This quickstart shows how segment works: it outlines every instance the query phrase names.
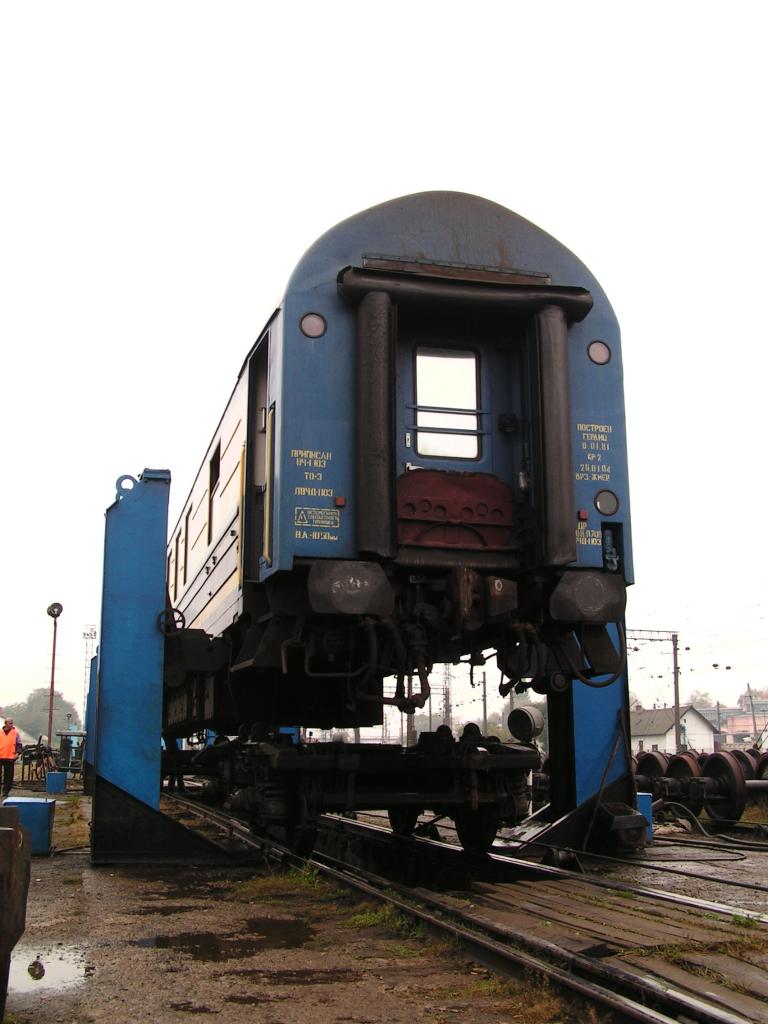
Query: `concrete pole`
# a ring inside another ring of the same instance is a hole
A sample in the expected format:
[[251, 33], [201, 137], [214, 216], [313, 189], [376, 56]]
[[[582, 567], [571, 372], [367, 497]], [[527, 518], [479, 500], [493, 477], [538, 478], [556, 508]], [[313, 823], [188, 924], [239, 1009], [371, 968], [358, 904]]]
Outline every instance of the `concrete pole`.
[[679, 687], [678, 641], [678, 633], [672, 633], [673, 657], [674, 708], [675, 751], [679, 754], [681, 745], [680, 714]]
[[751, 714], [753, 725], [754, 744], [758, 742], [758, 732], [754, 704], [750, 684], [747, 684], [747, 689], [751, 710]]

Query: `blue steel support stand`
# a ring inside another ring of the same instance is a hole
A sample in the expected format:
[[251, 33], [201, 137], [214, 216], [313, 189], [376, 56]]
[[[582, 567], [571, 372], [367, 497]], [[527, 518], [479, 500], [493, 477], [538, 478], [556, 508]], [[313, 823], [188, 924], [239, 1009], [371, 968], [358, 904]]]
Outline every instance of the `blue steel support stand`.
[[[631, 765], [628, 681], [626, 667], [616, 679], [602, 687], [590, 686], [574, 677], [562, 691], [548, 695], [548, 714], [550, 801], [513, 832], [513, 839], [526, 843], [530, 851], [540, 842], [542, 850], [549, 846], [578, 850], [593, 849], [625, 851], [643, 842], [645, 822], [635, 809], [635, 786]], [[618, 649], [620, 639], [614, 625], [608, 628]]]
[[592, 687], [574, 678], [564, 691], [548, 696], [550, 802], [515, 831], [514, 838], [535, 847], [536, 842], [578, 850], [593, 849], [628, 850], [636, 841], [642, 845], [644, 821], [635, 809], [635, 788], [630, 759], [628, 680], [625, 671], [606, 687]]
[[166, 605], [165, 560], [170, 472], [145, 469], [138, 480], [126, 475], [117, 480], [117, 500], [106, 511], [102, 614], [97, 680], [89, 695], [89, 759], [93, 774], [93, 803], [91, 851], [93, 862], [203, 854], [210, 858], [212, 848], [159, 811], [160, 803], [164, 639], [156, 620]]

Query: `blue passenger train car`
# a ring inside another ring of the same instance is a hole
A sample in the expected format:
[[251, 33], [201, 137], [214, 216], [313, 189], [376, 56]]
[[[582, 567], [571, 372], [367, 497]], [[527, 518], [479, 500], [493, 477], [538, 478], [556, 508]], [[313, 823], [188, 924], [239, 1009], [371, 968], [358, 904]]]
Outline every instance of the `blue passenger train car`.
[[[300, 822], [305, 831], [321, 810], [385, 806], [399, 829], [409, 831], [419, 810], [429, 807], [453, 815], [468, 846], [484, 847], [500, 823], [518, 822], [525, 810], [527, 773], [538, 761], [532, 743], [497, 744], [470, 728], [458, 744], [446, 730], [421, 735], [417, 748], [358, 745], [339, 751], [281, 741], [278, 726], [354, 727], [380, 724], [385, 703], [411, 714], [428, 700], [430, 671], [438, 663], [498, 664], [501, 692], [531, 688], [550, 697], [551, 731], [572, 751], [574, 706], [609, 708], [611, 735], [626, 706], [624, 604], [632, 572], [620, 340], [616, 318], [598, 282], [575, 256], [548, 234], [496, 203], [466, 194], [429, 191], [384, 203], [336, 225], [309, 248], [289, 280], [284, 298], [248, 355], [169, 542], [164, 733], [173, 737], [206, 727], [231, 738], [207, 754], [218, 793], [259, 821]], [[630, 801], [627, 758], [615, 752], [604, 779]], [[553, 783], [555, 814], [580, 802], [578, 778]]]

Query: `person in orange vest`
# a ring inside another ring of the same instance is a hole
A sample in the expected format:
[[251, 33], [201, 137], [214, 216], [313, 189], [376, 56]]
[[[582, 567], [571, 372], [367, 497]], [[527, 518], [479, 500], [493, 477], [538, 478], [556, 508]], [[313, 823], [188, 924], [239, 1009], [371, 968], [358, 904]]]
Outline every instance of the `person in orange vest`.
[[15, 761], [21, 749], [22, 745], [18, 732], [14, 726], [13, 719], [8, 718], [0, 731], [0, 767], [2, 774], [2, 795], [7, 798], [13, 785]]

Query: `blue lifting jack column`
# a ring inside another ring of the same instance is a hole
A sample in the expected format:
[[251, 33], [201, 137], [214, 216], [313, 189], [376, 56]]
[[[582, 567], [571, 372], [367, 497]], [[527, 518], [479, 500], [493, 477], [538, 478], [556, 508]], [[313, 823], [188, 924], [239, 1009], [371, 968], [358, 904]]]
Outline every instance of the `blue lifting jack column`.
[[89, 752], [93, 768], [93, 804], [91, 852], [93, 862], [203, 854], [210, 858], [212, 847], [160, 812], [164, 640], [157, 618], [166, 606], [165, 560], [170, 472], [145, 468], [139, 479], [124, 475], [118, 479], [116, 500], [106, 511], [101, 631], [95, 699], [89, 702], [95, 736]]

